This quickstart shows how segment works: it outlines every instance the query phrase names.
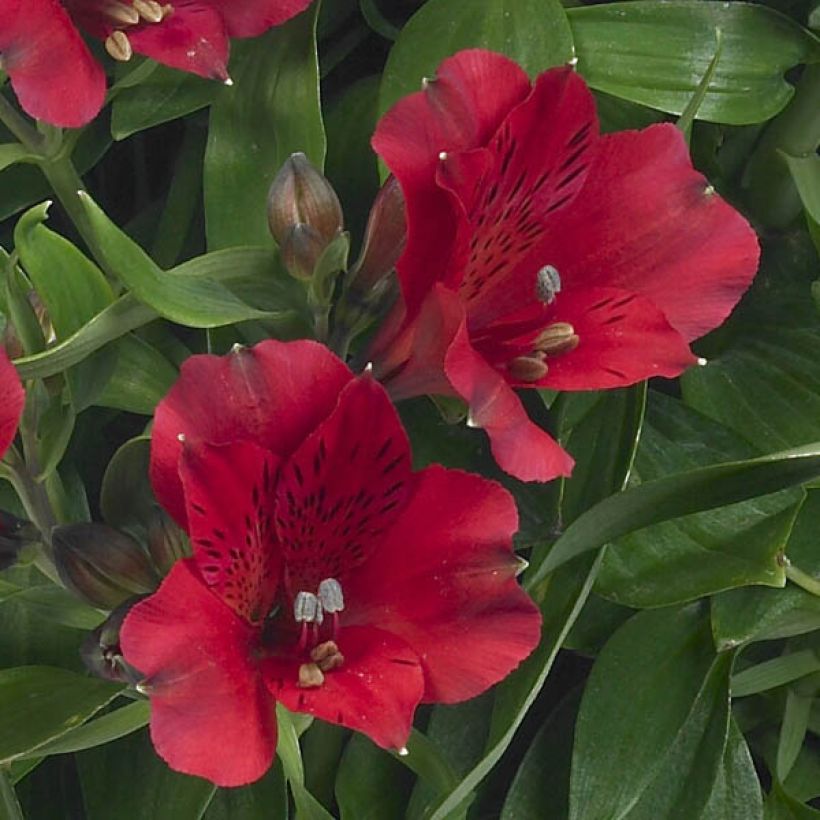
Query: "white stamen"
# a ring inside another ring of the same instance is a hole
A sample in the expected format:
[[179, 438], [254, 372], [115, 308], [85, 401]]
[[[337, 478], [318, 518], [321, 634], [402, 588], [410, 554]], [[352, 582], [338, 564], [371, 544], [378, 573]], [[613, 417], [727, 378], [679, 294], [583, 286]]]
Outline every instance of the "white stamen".
[[[105, 50], [114, 59], [121, 62], [126, 62], [130, 60], [133, 55], [132, 47], [126, 34], [120, 30], [115, 30], [106, 39], [104, 43]], [[140, 19], [137, 14], [137, 21]]]
[[321, 609], [321, 605], [316, 595], [309, 592], [301, 591], [296, 596], [294, 600], [294, 618], [297, 623], [307, 622], [308, 623], [321, 623], [323, 619]]
[[344, 599], [341, 585], [335, 578], [326, 578], [320, 582], [318, 589], [318, 600], [324, 612], [331, 613], [339, 612], [344, 610]]
[[547, 304], [552, 303], [555, 299], [557, 294], [561, 292], [561, 279], [558, 271], [553, 265], [546, 265], [539, 269], [536, 275], [536, 294], [538, 299]]

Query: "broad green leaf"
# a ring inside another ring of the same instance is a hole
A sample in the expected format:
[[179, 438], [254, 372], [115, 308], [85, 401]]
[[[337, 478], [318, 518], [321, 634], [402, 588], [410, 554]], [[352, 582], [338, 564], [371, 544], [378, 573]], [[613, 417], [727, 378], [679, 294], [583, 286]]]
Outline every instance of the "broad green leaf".
[[153, 493], [148, 476], [150, 457], [150, 437], [141, 436], [129, 440], [121, 445], [110, 460], [103, 476], [100, 494], [100, 509], [105, 520], [111, 526], [143, 534], [148, 521], [158, 505]]
[[41, 666], [25, 666], [0, 671], [0, 763], [7, 763], [62, 735], [77, 726], [117, 696], [122, 691], [122, 686], [78, 675], [63, 669]]
[[703, 820], [763, 820], [763, 803], [760, 785], [749, 749], [742, 734], [733, 719], [730, 719], [728, 737], [723, 759], [718, 771], [711, 797], [701, 816]]
[[107, 384], [95, 401], [97, 405], [148, 415], [153, 413], [157, 403], [164, 397], [178, 376], [177, 371], [164, 356], [148, 343], [134, 335], [128, 335], [117, 343], [118, 356], [115, 368]]
[[288, 797], [282, 764], [276, 760], [268, 773], [261, 779], [250, 785], [238, 788], [218, 789], [203, 816], [203, 820], [288, 820]]
[[104, 618], [104, 614], [81, 601], [63, 588], [52, 584], [39, 584], [16, 589], [3, 595], [3, 601], [11, 601], [26, 608], [44, 621], [59, 624], [77, 629], [88, 630], [96, 628]]
[[820, 157], [816, 154], [798, 157], [790, 156], [784, 156], [807, 213], [816, 223], [820, 223]]
[[[750, 588], [733, 590], [715, 596], [712, 600], [712, 624], [716, 644], [720, 650], [754, 640], [768, 640], [795, 635], [820, 629], [820, 599], [790, 583], [783, 589]], [[817, 533], [820, 526], [820, 491], [810, 490], [798, 516], [786, 546], [786, 554], [795, 566], [810, 574], [820, 575], [820, 552], [817, 548]]]
[[87, 216], [96, 235], [99, 247], [111, 269], [116, 271], [119, 277], [138, 299], [155, 310], [158, 314], [178, 323], [193, 327], [215, 327], [248, 319], [263, 318], [265, 314], [243, 303], [218, 282], [200, 277], [184, 277], [163, 272], [141, 248], [112, 222], [86, 192], [80, 193]]
[[692, 513], [712, 509], [770, 493], [815, 479], [820, 475], [820, 446], [813, 445], [763, 457], [705, 467], [650, 481], [608, 498], [594, 506], [570, 525], [537, 569], [530, 583], [537, 584], [556, 568], [579, 555], [598, 548], [624, 535], [650, 525]]
[[324, 163], [325, 138], [320, 109], [315, 30], [318, 3], [283, 26], [273, 28], [261, 37], [233, 42], [232, 74], [235, 85], [221, 89], [212, 107], [204, 170], [205, 209], [209, 250], [238, 245], [259, 244], [269, 241], [266, 206], [268, 188], [276, 172], [291, 153], [302, 150], [319, 169]]
[[138, 730], [147, 724], [150, 718], [150, 706], [148, 700], [139, 700], [131, 703], [101, 716], [70, 730], [58, 738], [38, 746], [35, 751], [26, 754], [22, 758], [39, 758], [43, 756], [81, 751], [111, 742]]
[[538, 731], [528, 749], [513, 779], [505, 800], [500, 820], [542, 820], [546, 818], [566, 818], [569, 810], [569, 792], [570, 770], [575, 722], [582, 692], [579, 688], [574, 690], [559, 703]]
[[775, 782], [764, 804], [764, 820], [819, 820], [820, 812], [798, 801], [785, 792], [781, 786]]
[[441, 61], [461, 49], [480, 47], [500, 52], [515, 60], [532, 76], [548, 68], [569, 62], [574, 56], [572, 37], [565, 12], [558, 0], [472, 0], [455, 4], [449, 0], [428, 0], [403, 28], [391, 51], [384, 71], [380, 99], [380, 110], [385, 111], [401, 97], [419, 90], [424, 76], [432, 77]]
[[[792, 489], [779, 493], [657, 524], [619, 539], [609, 548], [596, 588], [599, 593], [618, 603], [639, 608], [679, 603], [731, 588], [754, 584], [782, 587], [785, 583], [784, 569], [780, 557], [803, 499], [802, 490]], [[643, 482], [679, 474], [716, 463], [754, 457], [755, 450], [733, 433], [675, 400], [653, 391], [636, 461], [635, 476]]]
[[208, 105], [215, 99], [221, 88], [217, 81], [208, 80], [161, 65], [155, 67], [148, 77], [138, 84], [119, 90], [112, 105], [111, 132], [115, 140], [122, 140], [134, 133], [170, 120], [176, 119]]
[[401, 817], [408, 798], [409, 786], [406, 769], [394, 758], [362, 735], [354, 734], [346, 746], [340, 763], [337, 769], [335, 794], [342, 820], [380, 820], [384, 818]]
[[[687, 810], [673, 816], [696, 818], [708, 801], [728, 733], [728, 680], [731, 656], [715, 656], [704, 608], [695, 605], [639, 613], [617, 631], [601, 652], [587, 682], [576, 726], [570, 792], [570, 820], [587, 820], [668, 816], [676, 804], [685, 798]], [[651, 801], [666, 807], [659, 814], [651, 815]]]
[[178, 820], [201, 817], [214, 795], [215, 786], [208, 781], [174, 772], [157, 756], [146, 729], [126, 735], [111, 743], [78, 753], [76, 757], [84, 799], [87, 820]]
[[693, 0], [671, 0], [661, 3], [650, 0], [638, 0], [571, 8], [568, 13], [579, 61], [578, 70], [593, 88], [675, 114], [683, 112], [715, 54], [716, 28], [721, 31], [722, 51], [710, 87], [697, 113], [700, 119], [737, 125], [768, 120], [784, 107], [794, 92], [783, 73], [799, 63], [816, 60], [820, 49], [817, 39], [790, 19], [764, 6], [740, 2], [722, 3]]

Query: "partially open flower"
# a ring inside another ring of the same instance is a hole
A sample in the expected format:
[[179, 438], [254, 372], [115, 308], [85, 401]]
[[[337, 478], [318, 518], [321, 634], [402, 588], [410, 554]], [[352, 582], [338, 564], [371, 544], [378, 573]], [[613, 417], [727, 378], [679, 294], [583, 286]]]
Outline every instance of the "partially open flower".
[[365, 733], [377, 744], [394, 749], [405, 746], [419, 702], [455, 702], [477, 695], [512, 671], [539, 641], [540, 613], [515, 581], [518, 564], [511, 546], [518, 519], [513, 498], [493, 481], [436, 466], [412, 473], [408, 440], [384, 389], [369, 376], [355, 378], [342, 362], [318, 343], [270, 341], [223, 356], [194, 356], [183, 364], [180, 380], [158, 407], [152, 438], [151, 476], [157, 498], [191, 536], [194, 557], [177, 562], [156, 593], [133, 607], [120, 632], [124, 658], [145, 675], [138, 688], [152, 699], [151, 734], [158, 753], [175, 769], [233, 787], [259, 778], [271, 763], [276, 743], [274, 702]]

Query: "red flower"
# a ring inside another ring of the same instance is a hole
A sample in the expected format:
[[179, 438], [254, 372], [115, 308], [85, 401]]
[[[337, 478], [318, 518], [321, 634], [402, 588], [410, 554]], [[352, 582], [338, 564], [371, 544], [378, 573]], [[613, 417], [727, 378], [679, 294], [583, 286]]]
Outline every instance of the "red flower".
[[0, 458], [4, 455], [14, 439], [25, 404], [25, 393], [16, 370], [9, 360], [5, 352], [0, 349]]
[[401, 184], [407, 202], [408, 244], [398, 266], [403, 298], [381, 330], [371, 352], [375, 370], [395, 399], [432, 392], [455, 395], [469, 402], [471, 424], [487, 430], [495, 458], [504, 470], [524, 480], [545, 480], [570, 473], [573, 461], [546, 433], [530, 422], [512, 388], [597, 389], [628, 385], [655, 375], [674, 377], [695, 361], [687, 343], [721, 323], [753, 279], [759, 257], [756, 236], [743, 218], [727, 205], [692, 167], [684, 139], [672, 124], [599, 137], [593, 97], [582, 79], [568, 67], [540, 74], [533, 86], [516, 63], [491, 52], [470, 49], [443, 62], [435, 78], [394, 106], [379, 122], [372, 144]]
[[0, 0], [0, 60], [25, 111], [31, 116], [63, 127], [78, 127], [92, 120], [105, 102], [105, 74], [81, 38], [78, 28], [104, 41], [108, 52], [117, 59], [128, 60], [132, 52], [140, 53], [169, 66], [209, 78], [227, 80], [228, 37], [252, 37], [286, 21], [309, 6], [309, 0], [131, 0]]
[[152, 706], [151, 731], [156, 750], [174, 769], [208, 778], [220, 785], [240, 785], [260, 777], [271, 763], [276, 741], [274, 701], [365, 733], [382, 747], [401, 747], [407, 740], [415, 707], [422, 701], [453, 702], [472, 697], [504, 677], [532, 650], [539, 638], [539, 612], [516, 582], [511, 537], [518, 524], [514, 501], [502, 487], [479, 477], [434, 466], [413, 474], [407, 438], [383, 388], [368, 375], [355, 379], [343, 363], [318, 343], [269, 341], [222, 357], [198, 355], [185, 362], [180, 379], [157, 410], [152, 440], [152, 480], [158, 498], [190, 535], [195, 555], [176, 564], [156, 593], [133, 608], [120, 632], [124, 658], [144, 674]]

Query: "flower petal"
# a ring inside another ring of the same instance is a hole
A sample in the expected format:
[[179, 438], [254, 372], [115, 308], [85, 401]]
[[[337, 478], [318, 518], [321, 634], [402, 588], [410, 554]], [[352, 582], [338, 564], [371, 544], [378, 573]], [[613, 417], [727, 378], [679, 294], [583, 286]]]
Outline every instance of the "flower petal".
[[61, 127], [80, 127], [93, 119], [103, 106], [106, 89], [105, 73], [94, 59], [61, 3], [56, 0], [28, 0], [19, 3], [6, 0], [0, 6], [0, 52], [4, 69], [8, 74], [21, 106], [30, 116]]
[[398, 416], [383, 387], [368, 375], [348, 383], [341, 394], [336, 409], [305, 441], [284, 465], [277, 487], [276, 527], [286, 567], [286, 583], [292, 596], [301, 591], [315, 591], [320, 581], [329, 577], [341, 580], [348, 578], [351, 570], [362, 562], [378, 544], [379, 537], [394, 521], [406, 499], [411, 464], [409, 443]]
[[194, 0], [190, 2], [174, 0], [174, 11], [159, 23], [148, 23], [128, 29], [126, 33], [134, 51], [171, 67], [211, 79], [226, 80], [228, 76], [227, 69], [229, 42], [221, 14], [205, 2]]
[[231, 608], [250, 623], [257, 623], [269, 613], [278, 585], [281, 559], [273, 531], [274, 489], [279, 459], [268, 451], [249, 441], [238, 441], [220, 446], [185, 442], [180, 460], [180, 475], [185, 495], [190, 536], [196, 564], [205, 583]]
[[512, 537], [519, 523], [514, 498], [498, 484], [470, 474], [433, 465], [418, 474], [412, 498], [372, 559], [357, 571], [345, 592], [350, 603], [350, 618], [379, 626], [406, 641], [421, 659], [425, 680], [424, 701], [453, 702], [473, 697], [505, 677], [534, 649], [540, 638], [540, 615], [537, 608], [515, 580], [516, 562], [512, 548]]
[[0, 458], [4, 454], [14, 439], [25, 404], [25, 393], [18, 374], [15, 368], [4, 351], [0, 348]]
[[239, 786], [260, 778], [272, 763], [276, 742], [275, 705], [251, 656], [257, 632], [207, 589], [197, 576], [192, 560], [186, 559], [177, 563], [154, 595], [135, 605], [125, 620], [119, 639], [126, 661], [144, 673], [151, 700], [151, 738], [158, 753], [174, 770], [206, 778], [220, 786]]
[[660, 124], [639, 132], [631, 131], [602, 136], [596, 163], [573, 207], [557, 213], [549, 228], [555, 238], [544, 261], [557, 267], [566, 287], [595, 286], [623, 288], [646, 296], [662, 310], [671, 324], [690, 342], [721, 323], [750, 284], [757, 269], [759, 250], [755, 234], [743, 217], [712, 191], [703, 176], [693, 169], [683, 136], [672, 124]]
[[239, 38], [258, 36], [272, 27], [280, 25], [306, 9], [312, 0], [229, 0], [209, 0], [223, 18], [229, 36]]
[[418, 657], [402, 640], [380, 629], [370, 627], [353, 626], [342, 629], [338, 639], [339, 648], [344, 657], [344, 665], [325, 674], [323, 685], [313, 688], [302, 688], [297, 685], [300, 660], [276, 657], [263, 660], [262, 671], [269, 690], [288, 709], [313, 715], [323, 720], [361, 732], [383, 748], [401, 748], [407, 741], [412, 727], [413, 715], [424, 691], [424, 678]]
[[202, 441], [215, 444], [247, 439], [286, 458], [335, 407], [340, 389], [353, 377], [348, 368], [324, 346], [311, 341], [283, 342], [269, 340], [250, 348], [238, 348], [226, 356], [198, 355], [185, 360], [177, 383], [157, 407], [152, 437], [151, 478], [156, 495], [163, 507], [185, 528], [187, 522], [183, 492], [178, 473], [181, 445], [177, 435], [183, 434], [189, 442]]
[[670, 325], [663, 313], [650, 300], [635, 293], [615, 288], [594, 287], [562, 292], [556, 301], [552, 321], [570, 323], [581, 340], [574, 350], [548, 359], [549, 372], [538, 384], [558, 390], [578, 390], [605, 389], [626, 386], [654, 376], [675, 377], [697, 361], [682, 335]]
[[505, 56], [475, 49], [462, 51], [441, 63], [435, 78], [423, 90], [400, 100], [379, 122], [372, 140], [373, 147], [399, 181], [406, 201], [408, 231], [407, 246], [398, 266], [404, 298], [411, 316], [418, 310], [430, 286], [445, 273], [448, 254], [456, 228], [456, 214], [448, 193], [435, 184], [435, 174], [441, 152], [463, 151], [483, 146], [490, 139], [512, 107], [525, 98], [530, 91], [530, 83], [522, 69]]

